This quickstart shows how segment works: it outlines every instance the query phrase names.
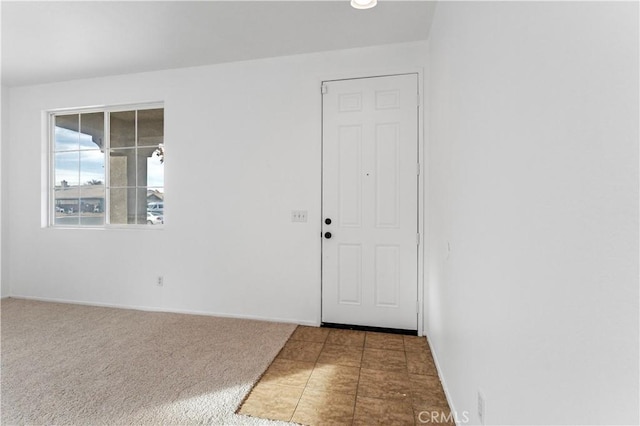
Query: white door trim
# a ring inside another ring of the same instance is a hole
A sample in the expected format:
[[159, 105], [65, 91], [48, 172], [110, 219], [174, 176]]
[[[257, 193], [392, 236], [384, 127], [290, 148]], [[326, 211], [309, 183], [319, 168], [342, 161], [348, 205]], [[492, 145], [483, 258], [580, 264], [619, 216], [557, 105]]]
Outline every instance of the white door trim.
[[[417, 217], [420, 242], [417, 252], [418, 257], [417, 262], [418, 270], [417, 296], [418, 300], [417, 327], [419, 337], [425, 335], [424, 325], [425, 309], [425, 276], [426, 272], [425, 265], [425, 246], [428, 239], [426, 224], [426, 202], [425, 191], [428, 173], [426, 153], [424, 115], [425, 117], [424, 68], [409, 68], [403, 69], [373, 70], [360, 72], [346, 73], [328, 76], [319, 76], [316, 80], [317, 95], [320, 103], [320, 186], [320, 211], [318, 215], [320, 221], [318, 237], [322, 244], [322, 206], [323, 162], [322, 158], [323, 130], [323, 113], [321, 88], [323, 83], [338, 80], [343, 80], [367, 78], [409, 74], [417, 74], [419, 103], [418, 114], [418, 156], [421, 166], [420, 174], [418, 178], [418, 208]], [[322, 262], [320, 268], [320, 273], [318, 305], [318, 325], [322, 323]], [[322, 257], [322, 250], [320, 256]]]

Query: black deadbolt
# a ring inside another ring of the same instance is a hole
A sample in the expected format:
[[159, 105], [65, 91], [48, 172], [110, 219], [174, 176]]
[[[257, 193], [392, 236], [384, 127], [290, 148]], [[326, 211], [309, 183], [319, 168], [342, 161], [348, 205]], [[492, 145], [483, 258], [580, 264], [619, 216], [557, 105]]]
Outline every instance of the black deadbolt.
[[325, 238], [330, 239], [332, 236], [331, 232], [327, 232], [324, 234]]
[[325, 220], [325, 224], [328, 225], [330, 225], [332, 222], [330, 218], [326, 218]]

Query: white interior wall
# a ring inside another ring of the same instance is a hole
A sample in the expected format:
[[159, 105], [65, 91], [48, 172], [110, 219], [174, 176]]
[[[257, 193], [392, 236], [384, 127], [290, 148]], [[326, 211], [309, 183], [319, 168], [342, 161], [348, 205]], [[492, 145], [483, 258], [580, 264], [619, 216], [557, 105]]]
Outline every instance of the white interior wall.
[[429, 240], [426, 328], [452, 403], [460, 418], [467, 410], [472, 424], [478, 424], [476, 390], [481, 390], [485, 399], [485, 424], [638, 424], [638, 135], [638, 4], [613, 2], [441, 2], [437, 8], [429, 42], [429, 189]]
[[[135, 307], [273, 319], [314, 324], [320, 321], [320, 278], [321, 78], [424, 68], [425, 42], [412, 43], [260, 60], [11, 89], [10, 105], [12, 116], [8, 174], [11, 185], [7, 200], [11, 206], [6, 222], [11, 229], [8, 256], [11, 295]], [[147, 101], [165, 101], [166, 179], [165, 230], [102, 230], [41, 228], [43, 184], [41, 167], [43, 110], [107, 104], [122, 104]], [[308, 210], [308, 223], [291, 223], [291, 210]], [[155, 285], [157, 275], [164, 275], [164, 288]]]
[[5, 248], [8, 234], [5, 228], [5, 223], [3, 219], [8, 204], [3, 200], [7, 192], [5, 188], [6, 181], [5, 177], [6, 169], [3, 157], [3, 152], [6, 148], [6, 142], [8, 138], [9, 121], [8, 117], [9, 107], [9, 91], [3, 86], [0, 90], [0, 97], [1, 101], [0, 110], [0, 298], [9, 296], [9, 282], [6, 276], [8, 269], [5, 264], [4, 259], [6, 252]]

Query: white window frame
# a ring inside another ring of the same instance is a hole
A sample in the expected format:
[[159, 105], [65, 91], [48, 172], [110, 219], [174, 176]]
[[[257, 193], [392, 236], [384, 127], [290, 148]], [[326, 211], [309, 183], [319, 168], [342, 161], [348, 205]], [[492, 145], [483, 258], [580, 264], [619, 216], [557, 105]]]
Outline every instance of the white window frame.
[[[68, 108], [51, 110], [47, 111], [48, 118], [47, 123], [47, 181], [48, 188], [47, 193], [47, 227], [57, 229], [129, 229], [152, 230], [162, 230], [166, 221], [163, 211], [163, 224], [151, 226], [147, 224], [109, 224], [110, 216], [110, 163], [109, 159], [111, 146], [110, 133], [110, 113], [154, 109], [165, 109], [164, 102], [149, 102], [144, 103], [91, 107]], [[100, 225], [85, 225], [81, 224], [65, 225], [56, 224], [55, 182], [55, 117], [62, 115], [97, 113], [104, 112], [104, 133], [103, 137], [104, 149], [104, 223]], [[137, 155], [138, 146], [137, 123], [136, 124], [135, 150]], [[166, 146], [166, 140], [163, 129], [163, 146]], [[166, 178], [162, 188], [166, 188]]]

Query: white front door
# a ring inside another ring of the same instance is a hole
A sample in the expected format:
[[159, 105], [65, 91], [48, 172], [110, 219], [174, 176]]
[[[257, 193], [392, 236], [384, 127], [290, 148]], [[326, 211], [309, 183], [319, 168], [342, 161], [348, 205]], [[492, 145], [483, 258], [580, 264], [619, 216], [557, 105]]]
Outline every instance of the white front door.
[[323, 82], [323, 167], [322, 322], [412, 330], [417, 330], [418, 134], [418, 92], [417, 73], [381, 77]]

